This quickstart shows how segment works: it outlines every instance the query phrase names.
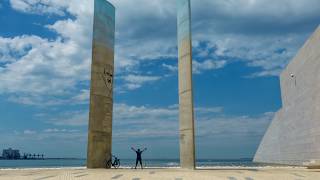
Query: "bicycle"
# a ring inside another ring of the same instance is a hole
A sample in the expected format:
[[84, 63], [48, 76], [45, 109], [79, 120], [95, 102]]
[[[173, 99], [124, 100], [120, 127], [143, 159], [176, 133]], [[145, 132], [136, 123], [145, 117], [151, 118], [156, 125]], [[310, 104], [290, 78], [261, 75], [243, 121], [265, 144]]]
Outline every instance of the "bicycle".
[[[111, 154], [111, 158], [106, 162], [106, 168], [113, 167], [116, 169], [120, 167], [120, 158], [119, 160], [116, 156], [112, 155]], [[112, 163], [112, 157], [114, 157], [114, 161]]]

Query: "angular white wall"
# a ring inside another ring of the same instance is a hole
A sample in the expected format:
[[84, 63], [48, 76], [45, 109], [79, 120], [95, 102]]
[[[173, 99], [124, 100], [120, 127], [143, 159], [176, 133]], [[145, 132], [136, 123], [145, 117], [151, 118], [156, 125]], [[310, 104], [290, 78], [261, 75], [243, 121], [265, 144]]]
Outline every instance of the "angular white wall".
[[262, 140], [254, 158], [254, 162], [272, 163], [296, 165], [302, 165], [313, 166], [320, 165], [320, 26], [314, 33], [300, 50], [296, 56], [281, 74], [280, 76], [282, 100], [283, 107], [277, 112], [265, 135]]

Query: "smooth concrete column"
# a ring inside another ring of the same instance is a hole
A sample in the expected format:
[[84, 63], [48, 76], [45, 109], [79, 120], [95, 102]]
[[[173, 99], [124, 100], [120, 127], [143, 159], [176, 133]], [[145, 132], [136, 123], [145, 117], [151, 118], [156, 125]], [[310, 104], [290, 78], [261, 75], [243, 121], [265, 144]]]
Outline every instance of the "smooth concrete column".
[[113, 100], [113, 84], [114, 62], [115, 17], [115, 10], [114, 6], [105, 0], [94, 0], [94, 14], [93, 37], [91, 76], [90, 105], [88, 139], [87, 160], [87, 168], [106, 168], [106, 160], [111, 157], [112, 147], [112, 122]]
[[179, 74], [179, 109], [180, 131], [180, 164], [181, 168], [188, 169], [195, 169], [195, 154], [194, 131], [194, 121], [193, 102], [192, 79], [192, 54], [191, 31], [191, 13], [190, 0], [177, 0], [177, 18], [178, 40], [178, 46], [179, 60], [178, 64]]

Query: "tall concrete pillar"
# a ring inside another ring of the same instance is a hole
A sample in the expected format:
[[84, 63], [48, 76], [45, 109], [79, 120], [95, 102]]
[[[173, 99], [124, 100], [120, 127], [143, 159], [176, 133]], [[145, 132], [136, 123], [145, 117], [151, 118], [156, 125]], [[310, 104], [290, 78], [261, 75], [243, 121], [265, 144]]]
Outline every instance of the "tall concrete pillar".
[[87, 168], [106, 168], [106, 160], [111, 157], [112, 143], [112, 122], [113, 100], [113, 84], [114, 62], [115, 17], [115, 10], [114, 6], [105, 0], [94, 0], [94, 13], [93, 36], [91, 75], [90, 105], [88, 139], [87, 158]]
[[192, 54], [191, 31], [191, 13], [190, 0], [177, 0], [177, 19], [178, 41], [178, 54], [179, 58], [178, 62], [179, 80], [179, 110], [180, 132], [180, 164], [181, 168], [188, 169], [195, 169], [195, 154], [194, 131], [194, 122], [193, 101], [192, 78]]

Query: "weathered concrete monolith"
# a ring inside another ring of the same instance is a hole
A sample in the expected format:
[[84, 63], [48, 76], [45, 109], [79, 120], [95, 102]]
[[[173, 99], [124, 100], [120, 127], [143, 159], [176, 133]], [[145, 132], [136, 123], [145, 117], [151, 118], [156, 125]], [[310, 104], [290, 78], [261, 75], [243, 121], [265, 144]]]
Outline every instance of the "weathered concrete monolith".
[[194, 131], [194, 120], [193, 101], [192, 78], [192, 54], [191, 31], [191, 13], [190, 0], [177, 0], [177, 19], [178, 41], [178, 54], [179, 60], [178, 64], [179, 74], [179, 110], [180, 132], [180, 164], [181, 168], [188, 169], [195, 169], [195, 154]]
[[91, 76], [90, 101], [89, 126], [88, 135], [87, 164], [87, 168], [106, 168], [106, 160], [110, 158], [112, 146], [112, 122], [113, 100], [113, 84], [114, 62], [115, 17], [115, 7], [106, 0], [94, 0], [94, 14], [93, 37]]

